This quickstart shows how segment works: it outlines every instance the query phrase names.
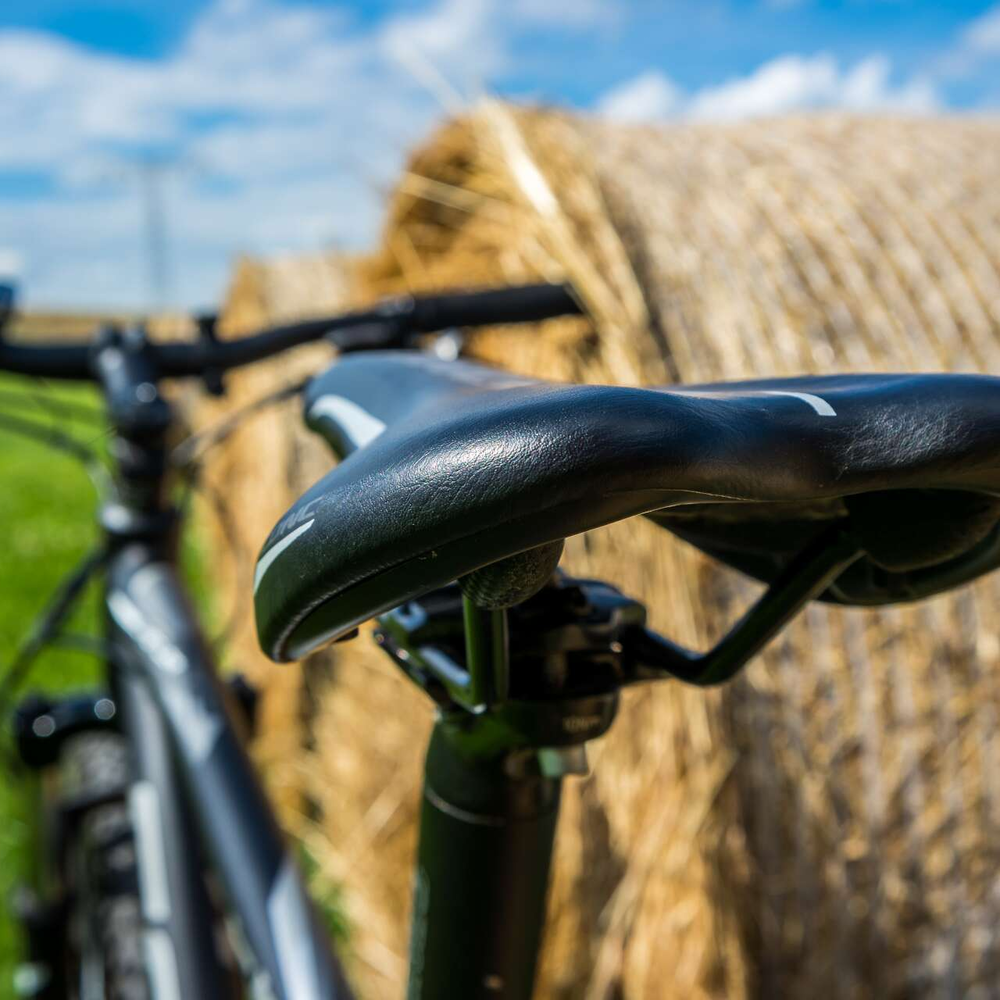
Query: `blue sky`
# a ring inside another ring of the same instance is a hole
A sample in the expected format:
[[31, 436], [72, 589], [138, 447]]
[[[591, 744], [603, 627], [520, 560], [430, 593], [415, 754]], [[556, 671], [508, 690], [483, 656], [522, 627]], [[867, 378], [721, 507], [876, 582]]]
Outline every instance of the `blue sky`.
[[[489, 91], [522, 100], [553, 102], [621, 119], [664, 122], [761, 116], [818, 109], [915, 114], [1000, 111], [1000, 3], [897, 0], [378, 0], [356, 4], [308, 0], [206, 0], [69, 2], [62, 0], [5, 0], [0, 9], [0, 271], [18, 278], [29, 305], [72, 307], [146, 307], [159, 295], [178, 307], [209, 305], [221, 296], [233, 258], [241, 253], [268, 254], [362, 247], [376, 238], [384, 195], [408, 150], [447, 112]], [[149, 278], [145, 238], [143, 190], [157, 193], [166, 221], [168, 268], [158, 294]]]

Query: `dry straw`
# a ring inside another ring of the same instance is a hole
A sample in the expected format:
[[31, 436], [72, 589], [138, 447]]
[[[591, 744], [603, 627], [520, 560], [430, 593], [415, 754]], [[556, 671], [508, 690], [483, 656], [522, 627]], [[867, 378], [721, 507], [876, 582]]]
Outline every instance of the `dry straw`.
[[[628, 693], [614, 731], [592, 748], [593, 775], [567, 789], [539, 995], [548, 998], [991, 996], [1000, 970], [1000, 895], [993, 844], [1000, 842], [1000, 758], [996, 582], [986, 581], [949, 598], [880, 613], [812, 608], [736, 682], [715, 694], [666, 685]], [[337, 295], [370, 298], [387, 292], [546, 278], [573, 280], [594, 319], [484, 332], [472, 341], [477, 354], [523, 372], [570, 379], [647, 384], [807, 372], [946, 369], [1000, 371], [1000, 126], [995, 121], [802, 118], [726, 126], [630, 127], [489, 103], [441, 130], [411, 161], [394, 194], [380, 251], [355, 268]], [[288, 667], [264, 741], [289, 822], [311, 847], [326, 876], [341, 884], [353, 932], [349, 960], [362, 997], [401, 996], [419, 765], [430, 712], [361, 639], [317, 661], [308, 740], [291, 723]], [[651, 524], [636, 519], [569, 541], [566, 568], [605, 576], [650, 603], [654, 625], [680, 641], [704, 646], [754, 592]], [[255, 543], [325, 459], [301, 441], [288, 414], [232, 447], [224, 473]], [[232, 300], [241, 324], [275, 316], [262, 292], [267, 270], [244, 266]], [[294, 307], [317, 311], [306, 288]], [[273, 369], [256, 388], [275, 384]]]

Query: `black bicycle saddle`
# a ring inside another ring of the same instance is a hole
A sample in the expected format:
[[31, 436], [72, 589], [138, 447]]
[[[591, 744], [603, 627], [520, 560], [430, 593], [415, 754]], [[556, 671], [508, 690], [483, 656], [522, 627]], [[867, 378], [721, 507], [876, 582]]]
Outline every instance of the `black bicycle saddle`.
[[956, 586], [1000, 565], [1000, 379], [975, 375], [861, 375], [783, 379], [657, 389], [561, 384], [522, 378], [467, 361], [447, 362], [416, 352], [373, 352], [348, 356], [310, 383], [304, 399], [307, 423], [326, 438], [342, 461], [298, 500], [271, 533], [258, 560], [255, 581], [256, 627], [264, 650], [277, 661], [296, 658], [389, 608], [515, 553], [641, 513], [712, 555], [767, 582], [818, 533], [840, 519], [866, 552], [823, 595], [822, 599], [851, 604], [880, 604], [919, 598]]

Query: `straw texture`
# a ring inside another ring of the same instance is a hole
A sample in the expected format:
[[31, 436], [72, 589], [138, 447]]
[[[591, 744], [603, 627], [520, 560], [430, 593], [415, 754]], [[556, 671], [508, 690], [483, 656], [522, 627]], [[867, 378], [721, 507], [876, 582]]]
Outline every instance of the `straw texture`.
[[[711, 694], [668, 685], [628, 692], [613, 732], [591, 748], [592, 776], [568, 783], [538, 997], [992, 997], [1000, 963], [1000, 884], [994, 874], [1000, 820], [997, 583], [989, 579], [960, 593], [911, 608], [866, 612], [812, 608], [733, 685]], [[543, 278], [572, 280], [593, 318], [481, 333], [471, 342], [475, 353], [521, 372], [579, 380], [645, 384], [815, 372], [893, 370], [1000, 370], [1000, 125], [992, 120], [804, 118], [725, 126], [628, 127], [552, 113], [520, 111], [492, 102], [442, 129], [413, 159], [394, 192], [381, 248], [352, 271], [352, 295], [365, 299], [390, 292]], [[315, 701], [310, 744], [292, 753], [295, 787], [306, 792], [312, 816], [296, 822], [330, 877], [342, 883], [352, 937], [352, 970], [362, 997], [402, 995], [417, 784], [430, 711], [367, 647], [363, 638], [327, 655], [332, 673]], [[564, 567], [606, 577], [649, 603], [653, 625], [682, 642], [704, 647], [737, 614], [756, 588], [713, 565], [651, 524], [636, 519], [568, 541]], [[276, 429], [265, 450], [258, 439], [227, 475], [268, 511], [258, 542], [289, 499], [262, 471], [261, 458], [291, 447]]]

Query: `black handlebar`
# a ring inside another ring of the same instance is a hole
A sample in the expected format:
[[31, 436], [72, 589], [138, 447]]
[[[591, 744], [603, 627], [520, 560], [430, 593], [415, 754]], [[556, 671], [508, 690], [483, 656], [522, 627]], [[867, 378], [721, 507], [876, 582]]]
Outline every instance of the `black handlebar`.
[[[436, 332], [450, 327], [529, 322], [581, 313], [581, 308], [566, 285], [537, 284], [476, 292], [410, 297], [384, 302], [372, 309], [271, 328], [238, 340], [221, 341], [205, 336], [192, 343], [145, 344], [146, 356], [155, 374], [161, 377], [202, 376], [249, 364], [297, 346], [326, 338], [342, 351], [406, 346], [416, 334]], [[98, 378], [94, 357], [102, 342], [13, 344], [0, 340], [0, 370], [54, 379], [85, 380]]]
[[581, 312], [580, 308], [566, 285], [539, 284], [467, 293], [442, 294], [412, 300], [413, 329], [420, 332], [432, 332], [451, 327], [533, 322]]
[[0, 369], [11, 372], [54, 379], [87, 379], [92, 377], [89, 362], [91, 347], [84, 344], [34, 344], [30, 346], [16, 345], [0, 342]]

